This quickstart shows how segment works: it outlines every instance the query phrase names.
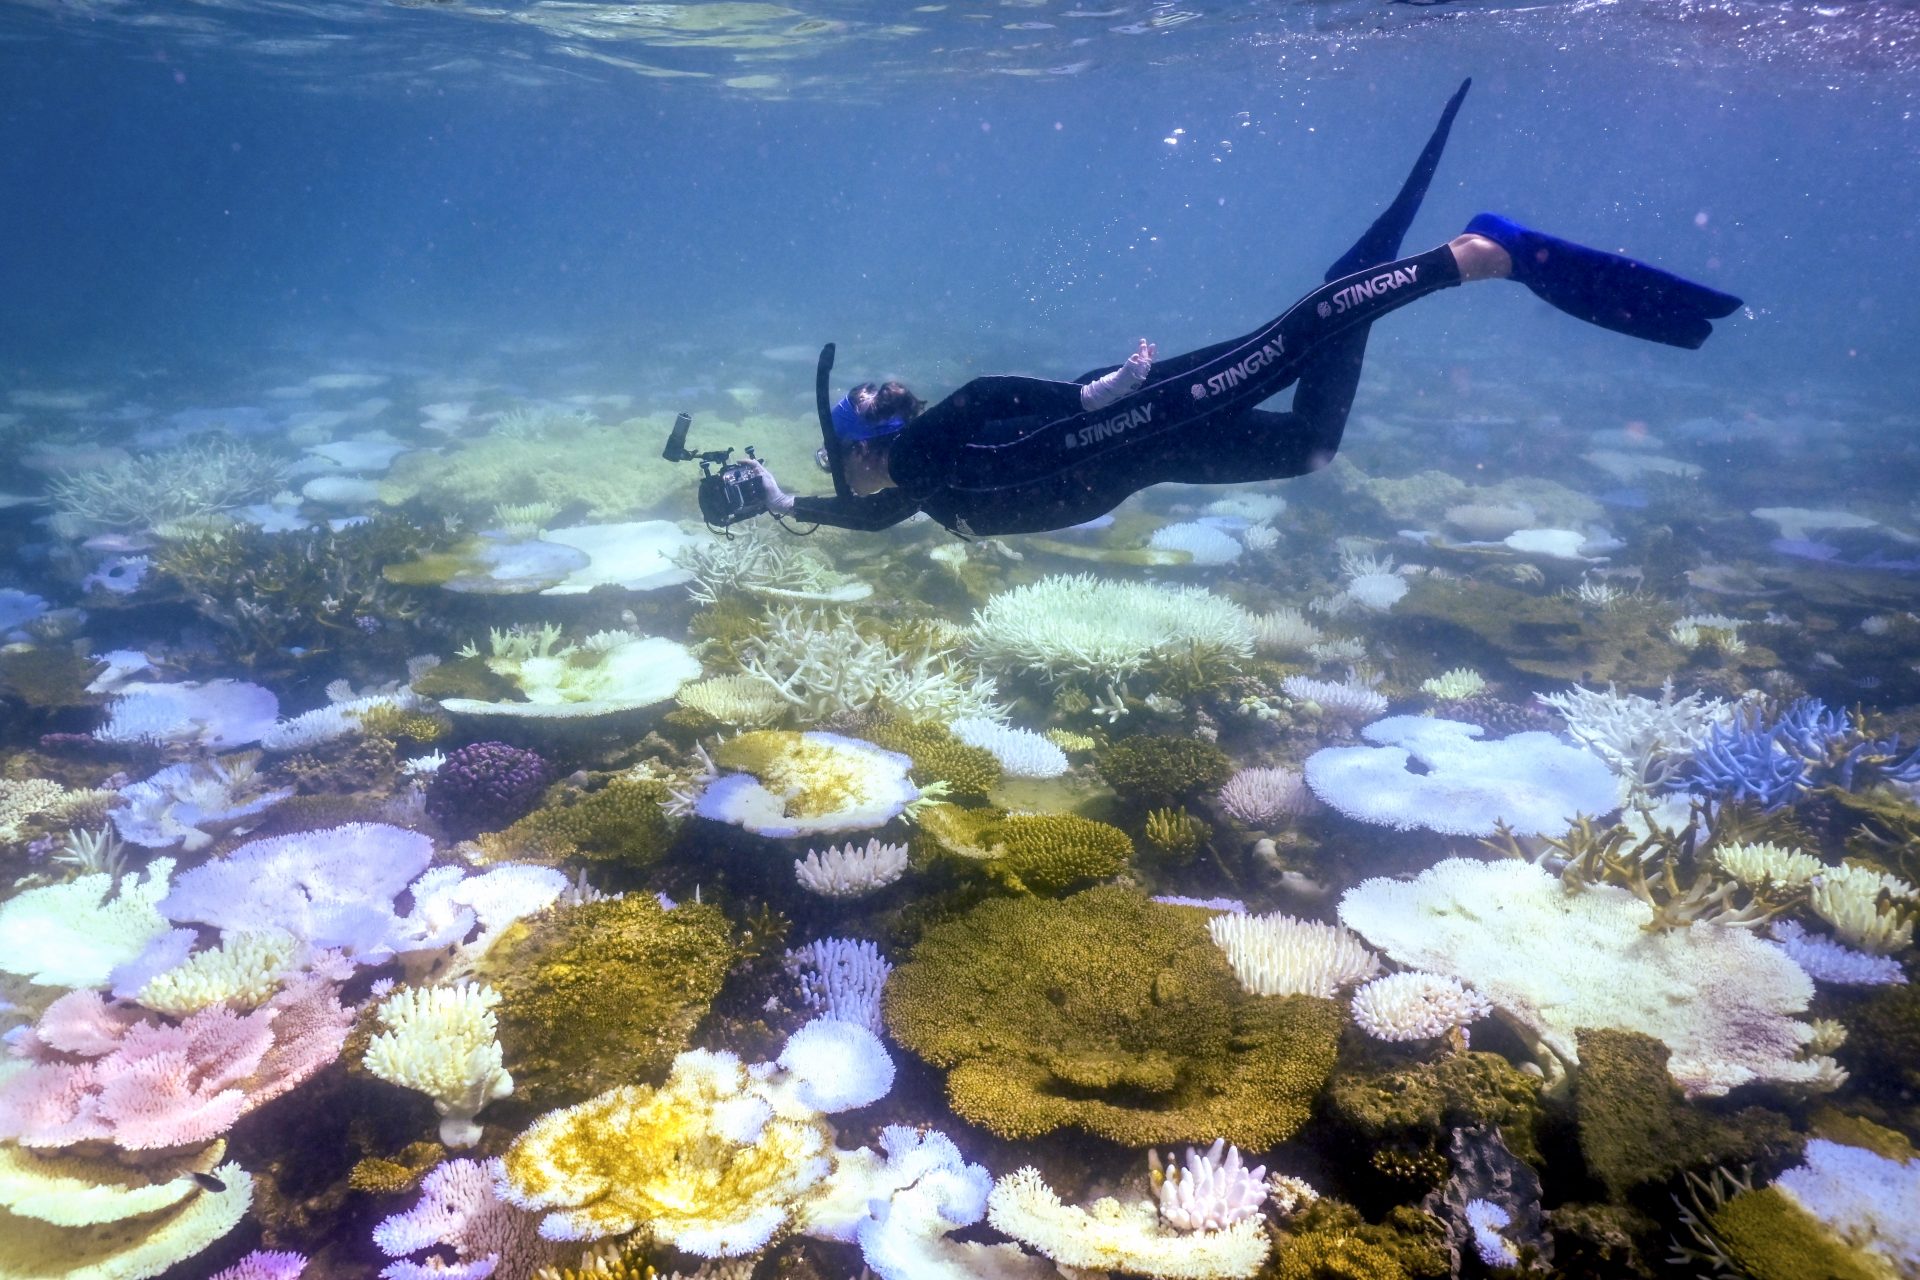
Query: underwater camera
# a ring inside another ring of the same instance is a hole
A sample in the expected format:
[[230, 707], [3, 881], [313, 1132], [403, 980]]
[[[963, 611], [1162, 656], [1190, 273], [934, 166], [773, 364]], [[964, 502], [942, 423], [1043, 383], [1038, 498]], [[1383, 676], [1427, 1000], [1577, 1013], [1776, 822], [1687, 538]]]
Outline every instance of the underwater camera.
[[683, 412], [676, 416], [661, 456], [668, 461], [698, 461], [702, 474], [698, 488], [698, 502], [703, 518], [709, 526], [724, 528], [767, 512], [765, 488], [754, 462], [756, 457], [753, 445], [743, 449], [747, 462], [729, 462], [733, 448], [696, 452], [686, 448], [686, 439], [691, 423], [691, 415]]

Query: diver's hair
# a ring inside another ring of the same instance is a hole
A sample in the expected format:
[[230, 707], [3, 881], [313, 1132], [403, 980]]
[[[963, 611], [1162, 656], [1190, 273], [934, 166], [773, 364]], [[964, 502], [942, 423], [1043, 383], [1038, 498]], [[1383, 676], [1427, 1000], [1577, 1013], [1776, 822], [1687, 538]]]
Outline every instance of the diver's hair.
[[925, 409], [926, 404], [899, 381], [891, 380], [883, 384], [864, 383], [854, 388], [849, 394], [850, 402], [861, 417], [873, 422], [884, 422], [897, 417], [905, 421], [911, 421]]

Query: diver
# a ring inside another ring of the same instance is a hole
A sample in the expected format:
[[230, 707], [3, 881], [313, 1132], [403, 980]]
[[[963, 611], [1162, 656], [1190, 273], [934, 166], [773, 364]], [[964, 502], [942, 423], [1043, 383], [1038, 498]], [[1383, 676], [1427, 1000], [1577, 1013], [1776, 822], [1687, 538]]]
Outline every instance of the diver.
[[[930, 408], [898, 382], [860, 385], [825, 412], [825, 379], [833, 349], [823, 352], [820, 391], [826, 459], [837, 490], [831, 497], [790, 497], [757, 461], [768, 509], [778, 516], [859, 530], [882, 530], [922, 510], [963, 537], [1038, 532], [1074, 526], [1105, 514], [1141, 488], [1162, 482], [1226, 484], [1289, 478], [1326, 466], [1337, 452], [1355, 394], [1371, 323], [1423, 296], [1470, 281], [1509, 278], [1583, 321], [1651, 341], [1697, 349], [1741, 300], [1628, 258], [1577, 245], [1483, 212], [1448, 243], [1411, 257], [1396, 256], [1433, 175], [1470, 79], [1456, 91], [1393, 203], [1327, 272], [1324, 284], [1254, 333], [1163, 360], [1146, 340], [1120, 365], [1091, 371], [1070, 383], [1011, 375], [976, 377]], [[1290, 411], [1277, 413], [1256, 406], [1297, 382]]]

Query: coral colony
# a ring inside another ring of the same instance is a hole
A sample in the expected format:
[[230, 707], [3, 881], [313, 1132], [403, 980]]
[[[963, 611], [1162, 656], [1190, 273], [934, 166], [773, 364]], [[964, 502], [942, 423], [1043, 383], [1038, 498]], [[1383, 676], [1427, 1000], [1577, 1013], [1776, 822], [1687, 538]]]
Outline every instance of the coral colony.
[[[0, 591], [0, 1020], [0, 1277], [352, 1276], [583, 1280], [678, 1276], [1333, 1278], [1433, 1280], [1452, 1275], [1887, 1277], [1918, 1274], [1920, 1011], [1913, 942], [1920, 911], [1920, 623], [1873, 576], [1908, 541], [1891, 512], [1725, 512], [1717, 560], [1676, 565], [1674, 494], [1611, 507], [1562, 481], [1330, 467], [1318, 490], [1147, 493], [1110, 522], [1038, 537], [955, 544], [927, 526], [797, 543], [769, 526], [720, 540], [693, 523], [682, 476], [630, 446], [636, 425], [476, 398], [426, 404], [419, 427], [201, 434], [46, 470], [40, 567]], [[1695, 461], [1599, 446], [1595, 485], [1713, 482]], [[1775, 549], [1776, 536], [1851, 538], [1842, 564]], [[1811, 592], [1809, 574], [1845, 571], [1845, 592]]]

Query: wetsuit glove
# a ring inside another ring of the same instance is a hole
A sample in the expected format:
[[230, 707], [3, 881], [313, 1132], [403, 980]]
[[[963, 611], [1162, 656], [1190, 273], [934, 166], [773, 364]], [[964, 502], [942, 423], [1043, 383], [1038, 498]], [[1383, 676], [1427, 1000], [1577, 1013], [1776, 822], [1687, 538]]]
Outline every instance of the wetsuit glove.
[[1148, 377], [1157, 348], [1146, 340], [1141, 338], [1137, 349], [1123, 364], [1109, 373], [1082, 386], [1080, 390], [1080, 401], [1084, 411], [1097, 411], [1103, 409], [1132, 393]]
[[788, 515], [794, 510], [795, 498], [783, 491], [770, 471], [758, 459], [750, 462], [763, 486], [764, 498], [768, 510], [777, 515]]

